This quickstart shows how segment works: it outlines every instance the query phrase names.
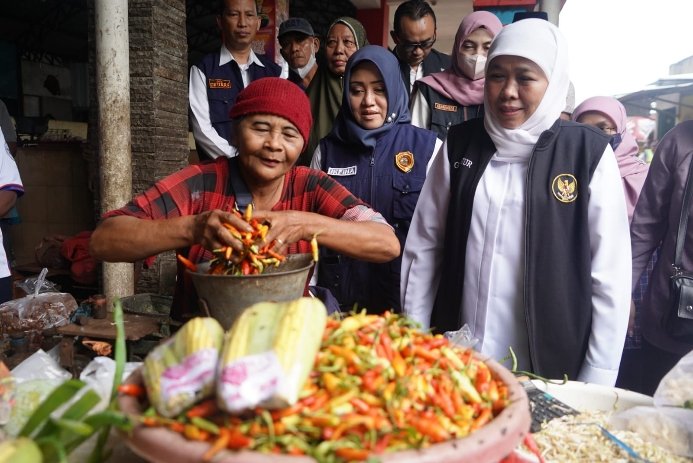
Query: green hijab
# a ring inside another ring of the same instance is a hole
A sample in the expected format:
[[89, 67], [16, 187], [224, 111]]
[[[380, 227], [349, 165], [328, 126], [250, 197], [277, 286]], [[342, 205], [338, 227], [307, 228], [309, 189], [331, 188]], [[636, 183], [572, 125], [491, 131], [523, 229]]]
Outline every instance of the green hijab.
[[[341, 105], [343, 88], [342, 77], [334, 74], [328, 69], [327, 64], [322, 64], [306, 90], [309, 99], [313, 118], [313, 125], [306, 149], [302, 154], [297, 163], [299, 165], [309, 165], [315, 149], [318, 145], [320, 140], [330, 132]], [[342, 24], [348, 27], [354, 36], [357, 46], [357, 50], [368, 44], [364, 27], [358, 20], [350, 17], [340, 17], [331, 24], [328, 30], [327, 36], [336, 24]]]

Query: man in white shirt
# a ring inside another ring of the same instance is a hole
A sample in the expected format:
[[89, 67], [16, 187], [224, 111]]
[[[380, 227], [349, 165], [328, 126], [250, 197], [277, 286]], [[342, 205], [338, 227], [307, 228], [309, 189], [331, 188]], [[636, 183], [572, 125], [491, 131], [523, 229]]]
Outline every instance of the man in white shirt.
[[277, 65], [268, 57], [256, 54], [251, 48], [261, 22], [255, 0], [220, 0], [217, 24], [221, 32], [223, 42], [219, 50], [206, 56], [196, 65], [191, 67], [189, 85], [190, 119], [198, 153], [201, 159], [214, 159], [220, 156], [233, 157], [237, 153], [229, 142], [231, 120], [229, 114], [238, 93], [252, 81], [264, 77], [276, 77], [281, 75], [281, 67]]
[[[17, 197], [23, 195], [24, 191], [23, 185], [16, 164], [4, 137], [0, 130], [0, 216], [5, 215], [15, 204]], [[11, 273], [4, 248], [0, 245], [0, 303], [5, 302], [12, 299], [12, 290]]]

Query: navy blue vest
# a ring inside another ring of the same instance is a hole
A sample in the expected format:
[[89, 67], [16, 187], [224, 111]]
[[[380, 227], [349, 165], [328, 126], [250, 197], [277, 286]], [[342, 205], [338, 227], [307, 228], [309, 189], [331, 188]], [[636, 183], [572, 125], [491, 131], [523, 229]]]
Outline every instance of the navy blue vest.
[[[591, 329], [592, 297], [588, 207], [590, 181], [610, 138], [600, 131], [585, 125], [560, 120], [540, 136], [529, 163], [526, 199], [526, 212], [524, 308], [529, 338], [529, 353], [533, 372], [548, 378], [560, 378], [565, 374], [574, 379], [578, 374], [584, 359]], [[431, 325], [438, 332], [457, 330], [463, 323], [461, 312], [467, 238], [469, 233], [475, 190], [496, 148], [484, 127], [483, 119], [474, 119], [452, 127], [448, 135], [448, 157], [450, 164], [450, 200], [446, 225], [445, 252], [441, 280], [431, 318]], [[556, 182], [567, 175], [574, 176], [576, 197], [561, 201], [561, 191]]]
[[[320, 145], [322, 169], [343, 185], [353, 194], [368, 203], [392, 225], [403, 249], [411, 220], [426, 174], [426, 167], [433, 154], [436, 138], [433, 132], [406, 124], [398, 124], [380, 138], [374, 150], [370, 150], [334, 142], [329, 136], [322, 139]], [[401, 256], [386, 264], [378, 264], [359, 261], [325, 250], [320, 260], [319, 271], [319, 285], [330, 289], [342, 306], [349, 309], [356, 303], [374, 313], [380, 313], [388, 309], [400, 311], [399, 287]], [[412, 153], [414, 161], [411, 171], [405, 172], [396, 166], [398, 154], [401, 161], [407, 157], [406, 152]]]
[[[205, 56], [197, 66], [207, 78], [207, 95], [209, 103], [210, 119], [212, 125], [218, 134], [228, 141], [231, 127], [229, 112], [239, 92], [244, 88], [240, 70], [237, 63], [233, 60], [219, 67], [220, 51], [216, 51]], [[281, 73], [281, 68], [264, 55], [256, 55], [264, 65], [263, 67], [251, 62], [248, 70], [250, 82], [263, 77], [278, 77]]]
[[470, 119], [483, 117], [483, 104], [468, 106], [464, 106], [455, 101], [444, 96], [432, 88], [421, 81], [417, 81], [416, 86], [423, 97], [430, 107], [431, 117], [429, 129], [435, 132], [440, 140], [445, 140], [451, 126], [459, 124]]

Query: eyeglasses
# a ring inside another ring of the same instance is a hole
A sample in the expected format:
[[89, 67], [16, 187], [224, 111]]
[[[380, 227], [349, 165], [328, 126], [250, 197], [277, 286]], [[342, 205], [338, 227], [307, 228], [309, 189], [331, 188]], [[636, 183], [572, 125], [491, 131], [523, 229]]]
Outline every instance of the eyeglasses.
[[401, 46], [404, 51], [408, 52], [412, 52], [414, 49], [419, 48], [423, 50], [427, 50], [431, 48], [434, 44], [436, 40], [435, 35], [433, 38], [420, 42], [411, 42], [403, 41], [398, 44], [398, 46]]

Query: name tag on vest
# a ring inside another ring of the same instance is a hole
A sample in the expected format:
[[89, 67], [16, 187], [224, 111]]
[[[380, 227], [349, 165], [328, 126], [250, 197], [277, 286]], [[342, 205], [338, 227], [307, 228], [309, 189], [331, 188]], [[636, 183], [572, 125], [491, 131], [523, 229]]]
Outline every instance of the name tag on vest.
[[231, 82], [230, 80], [218, 79], [209, 79], [208, 81], [208, 85], [210, 89], [230, 89], [231, 87]]
[[451, 112], [456, 112], [457, 110], [457, 106], [455, 105], [449, 105], [436, 102], [434, 104], [434, 108], [438, 110], [446, 111]]
[[357, 166], [350, 166], [352, 167], [337, 168], [331, 167], [327, 170], [328, 175], [335, 176], [349, 176], [356, 175], [357, 171]]

